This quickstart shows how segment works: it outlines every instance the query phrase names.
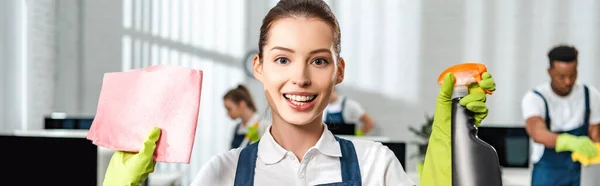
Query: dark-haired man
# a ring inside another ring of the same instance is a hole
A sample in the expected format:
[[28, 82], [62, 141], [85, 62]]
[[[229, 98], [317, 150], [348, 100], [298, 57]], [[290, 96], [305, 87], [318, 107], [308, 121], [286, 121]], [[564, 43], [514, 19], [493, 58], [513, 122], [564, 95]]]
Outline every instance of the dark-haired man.
[[533, 140], [531, 158], [533, 165], [532, 186], [580, 186], [581, 164], [573, 161], [570, 154], [576, 152], [588, 157], [595, 157], [598, 153], [593, 142], [600, 142], [599, 136], [600, 112], [600, 93], [594, 87], [577, 82], [578, 50], [572, 46], [560, 45], [555, 47], [548, 52], [549, 64], [548, 73], [551, 78], [550, 82], [540, 85], [525, 94], [522, 100], [522, 113], [526, 123], [526, 129], [529, 135]]

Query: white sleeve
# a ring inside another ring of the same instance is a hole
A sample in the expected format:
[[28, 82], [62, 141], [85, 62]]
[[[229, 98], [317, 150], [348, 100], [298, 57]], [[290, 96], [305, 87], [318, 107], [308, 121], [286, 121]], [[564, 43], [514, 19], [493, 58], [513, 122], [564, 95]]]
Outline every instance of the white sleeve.
[[546, 112], [545, 108], [545, 104], [542, 98], [538, 95], [531, 91], [529, 91], [523, 96], [521, 105], [522, 111], [522, 116], [524, 120], [526, 120], [531, 117], [537, 116], [541, 117], [545, 120], [545, 112]]
[[352, 123], [356, 123], [357, 124], [361, 122], [360, 119], [366, 112], [365, 111], [359, 103], [353, 100], [349, 99], [347, 99], [345, 103], [344, 110], [344, 117], [345, 121], [346, 119], [350, 120], [346, 122]]
[[384, 161], [389, 163], [388, 164], [387, 171], [385, 171], [384, 180], [385, 178], [385, 185], [397, 185], [410, 186], [414, 186], [416, 185], [407, 174], [404, 170], [404, 168], [395, 155], [388, 147], [385, 147], [385, 152], [381, 154], [385, 157]]
[[600, 93], [595, 87], [591, 86], [588, 85], [589, 92], [590, 110], [590, 119], [589, 121], [591, 125], [593, 125], [600, 124]]
[[193, 181], [190, 185], [193, 186], [218, 185], [233, 185], [236, 171], [238, 158], [241, 151], [241, 149], [234, 149], [216, 156], [214, 156], [206, 163], [204, 165], [197, 174]]
[[402, 165], [392, 150], [378, 142], [362, 140], [352, 140], [353, 143], [356, 149], [360, 149], [357, 152], [357, 158], [359, 159], [359, 163], [362, 179], [362, 185], [382, 185], [393, 186], [415, 186], [414, 182], [408, 174], [404, 170]]

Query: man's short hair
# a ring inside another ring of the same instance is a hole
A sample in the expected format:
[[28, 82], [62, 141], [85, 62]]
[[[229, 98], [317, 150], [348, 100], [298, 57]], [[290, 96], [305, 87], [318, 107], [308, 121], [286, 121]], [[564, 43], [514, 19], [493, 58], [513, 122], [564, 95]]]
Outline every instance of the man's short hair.
[[551, 67], [553, 66], [553, 62], [557, 61], [570, 63], [571, 62], [576, 62], [578, 57], [578, 52], [576, 48], [572, 46], [566, 45], [558, 45], [549, 51], [547, 57], [548, 55], [550, 66]]

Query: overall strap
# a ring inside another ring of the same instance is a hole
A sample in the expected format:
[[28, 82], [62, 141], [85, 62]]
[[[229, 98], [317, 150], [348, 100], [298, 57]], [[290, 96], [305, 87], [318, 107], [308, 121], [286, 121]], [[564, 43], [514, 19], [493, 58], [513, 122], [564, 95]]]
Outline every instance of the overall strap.
[[362, 184], [360, 169], [359, 164], [354, 145], [351, 141], [339, 138], [338, 136], [334, 138], [339, 142], [341, 150], [342, 156], [340, 159], [341, 168], [342, 176], [342, 183], [353, 183], [358, 186]]
[[534, 93], [541, 97], [544, 102], [545, 108], [545, 120], [546, 126], [548, 130], [551, 130], [551, 122], [548, 106], [548, 104], [546, 100], [543, 95], [539, 92], [535, 90], [533, 90]]
[[234, 186], [253, 186], [254, 182], [255, 168], [257, 157], [258, 146], [259, 142], [257, 142], [249, 145], [243, 149], [240, 153], [237, 165], [235, 177]]
[[589, 94], [589, 90], [587, 86], [585, 85], [584, 85], [585, 103], [585, 110], [584, 121], [583, 125], [587, 128], [588, 125], [589, 127], [589, 119], [591, 111], [590, 108]]

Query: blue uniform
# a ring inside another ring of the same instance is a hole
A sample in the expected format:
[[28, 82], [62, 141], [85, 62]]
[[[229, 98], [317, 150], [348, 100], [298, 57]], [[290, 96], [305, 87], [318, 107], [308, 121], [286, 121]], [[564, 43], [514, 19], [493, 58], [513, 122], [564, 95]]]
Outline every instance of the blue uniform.
[[[342, 179], [342, 182], [323, 184], [318, 185], [320, 186], [360, 186], [362, 183], [359, 164], [353, 142], [336, 137], [335, 139], [339, 142], [342, 155], [340, 159]], [[235, 177], [235, 181], [234, 186], [254, 186], [254, 181], [255, 171], [259, 141], [248, 146], [241, 151], [238, 162]]]

